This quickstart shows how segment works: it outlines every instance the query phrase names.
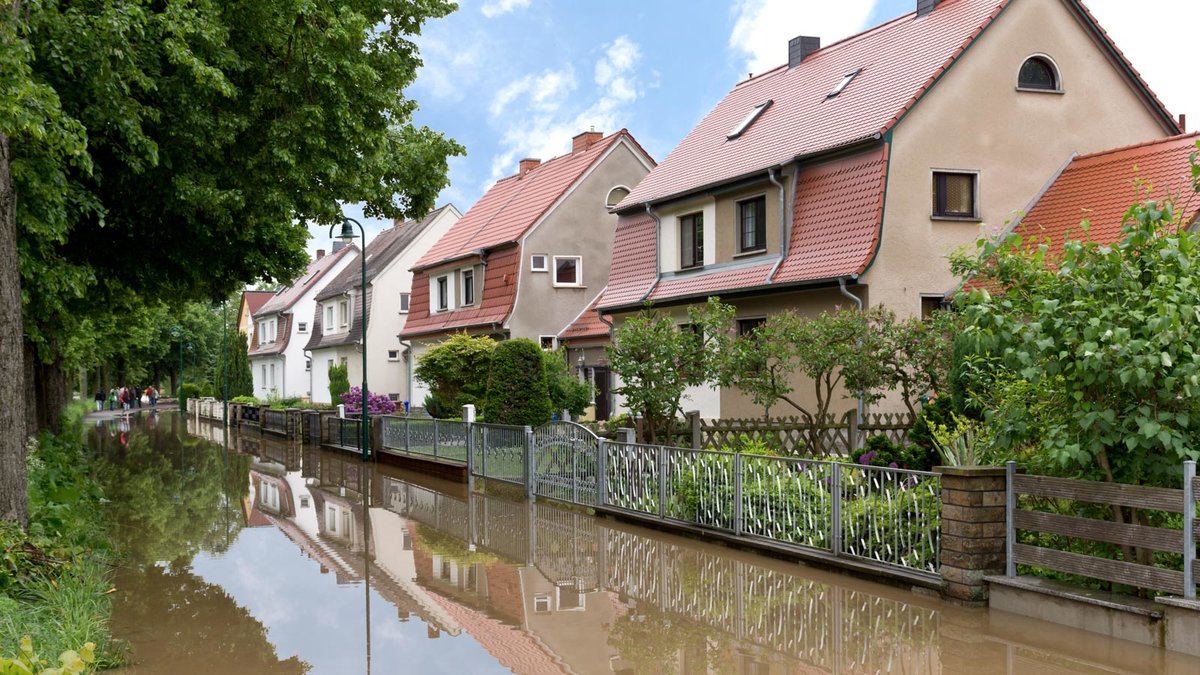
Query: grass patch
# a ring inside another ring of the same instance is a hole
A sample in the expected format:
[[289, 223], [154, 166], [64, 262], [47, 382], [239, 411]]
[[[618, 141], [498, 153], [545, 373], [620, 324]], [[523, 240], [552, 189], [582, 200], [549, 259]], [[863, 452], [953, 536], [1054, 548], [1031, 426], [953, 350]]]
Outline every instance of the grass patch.
[[41, 658], [56, 665], [58, 655], [71, 650], [81, 651], [88, 642], [96, 644], [97, 661], [88, 668], [114, 666], [121, 662], [122, 649], [112, 640], [107, 626], [112, 607], [107, 593], [111, 554], [100, 508], [101, 492], [94, 475], [92, 460], [80, 438], [77, 410], [65, 415], [63, 436], [40, 435], [28, 448], [29, 525], [24, 531], [13, 523], [0, 523], [0, 633], [5, 639], [0, 645], [0, 659], [20, 656], [20, 637], [31, 636], [33, 648]]

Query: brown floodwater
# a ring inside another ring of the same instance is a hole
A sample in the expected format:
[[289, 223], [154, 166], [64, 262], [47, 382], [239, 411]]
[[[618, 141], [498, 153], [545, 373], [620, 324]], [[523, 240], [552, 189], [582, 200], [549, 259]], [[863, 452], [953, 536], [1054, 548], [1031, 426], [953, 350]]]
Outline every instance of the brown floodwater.
[[165, 413], [155, 417], [98, 422], [92, 433], [94, 447], [105, 459], [100, 473], [125, 562], [117, 575], [112, 629], [131, 649], [127, 673], [606, 673], [666, 675], [673, 673], [1198, 673], [1200, 660], [1000, 612], [957, 608], [933, 597], [593, 516], [546, 502], [531, 503], [506, 490], [480, 487], [470, 495], [466, 487], [255, 434], [223, 434], [221, 428]]

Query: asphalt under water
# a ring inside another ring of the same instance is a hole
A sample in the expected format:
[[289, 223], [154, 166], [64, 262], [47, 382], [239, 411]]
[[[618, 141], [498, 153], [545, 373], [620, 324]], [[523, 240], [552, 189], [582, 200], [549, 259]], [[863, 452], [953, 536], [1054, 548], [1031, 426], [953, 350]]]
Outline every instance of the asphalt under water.
[[105, 460], [100, 471], [124, 564], [117, 573], [113, 631], [131, 646], [130, 673], [667, 673], [1198, 673], [1200, 660], [996, 611], [963, 609], [920, 594], [605, 519], [489, 486], [468, 495], [466, 487], [253, 433], [223, 435], [221, 428], [166, 414], [96, 421], [91, 440]]

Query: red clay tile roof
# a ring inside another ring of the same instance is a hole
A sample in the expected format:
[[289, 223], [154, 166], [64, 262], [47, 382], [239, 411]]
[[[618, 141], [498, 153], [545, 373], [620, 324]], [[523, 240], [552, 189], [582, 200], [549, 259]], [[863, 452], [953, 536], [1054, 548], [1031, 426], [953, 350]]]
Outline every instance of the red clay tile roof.
[[885, 145], [875, 151], [803, 169], [798, 176], [792, 228], [787, 256], [771, 280], [777, 283], [826, 279], [864, 272], [874, 254], [879, 238], [886, 181], [887, 155], [889, 148]]
[[609, 339], [609, 326], [602, 321], [596, 309], [604, 291], [602, 290], [595, 300], [569, 326], [559, 333], [558, 338], [560, 342], [565, 342], [604, 339]]
[[351, 244], [335, 252], [312, 261], [300, 278], [291, 285], [280, 290], [252, 316], [256, 317], [268, 314], [287, 312], [307, 291], [320, 282], [327, 271], [333, 267], [346, 256], [357, 254], [359, 248]]
[[623, 129], [598, 141], [585, 151], [561, 156], [546, 161], [523, 175], [514, 175], [498, 181], [463, 216], [414, 266], [414, 271], [465, 257], [476, 251], [518, 241], [589, 168], [620, 138], [626, 138], [637, 147], [630, 134]]
[[[918, 19], [914, 12], [818, 50], [794, 68], [783, 66], [738, 84], [617, 207], [622, 209], [750, 175], [804, 156], [864, 141], [887, 132], [1002, 10], [1011, 0], [947, 0], [931, 13]], [[740, 137], [728, 141], [727, 134], [755, 106], [768, 100], [774, 101]], [[826, 97], [848, 72], [863, 70], [836, 97]]]
[[613, 255], [608, 284], [599, 301], [599, 306], [608, 307], [633, 305], [639, 303], [651, 289], [656, 279], [656, 227], [654, 218], [643, 212], [631, 214], [623, 214], [618, 217], [613, 244]]
[[557, 675], [567, 671], [544, 647], [534, 636], [518, 627], [508, 625], [477, 610], [455, 602], [431, 590], [429, 595], [504, 668], [523, 675]]
[[771, 284], [789, 284], [820, 281], [863, 273], [872, 259], [879, 239], [886, 177], [888, 147], [882, 144], [866, 152], [801, 169], [796, 183], [796, 200], [787, 254], [776, 270], [776, 259], [757, 264], [751, 263], [665, 277], [655, 285], [655, 227], [653, 219], [644, 214], [622, 216], [619, 220], [614, 247], [614, 259], [608, 288], [598, 305], [605, 308], [633, 307], [645, 299], [657, 302], [765, 287]]
[[[438, 269], [425, 269], [414, 273], [410, 302], [410, 310], [402, 334], [405, 338], [503, 323], [511, 310], [515, 299], [520, 247], [516, 245], [490, 254], [484, 276], [480, 300], [478, 306], [472, 309], [458, 309], [447, 312], [430, 314], [429, 309], [429, 278], [442, 271]], [[462, 260], [462, 264], [469, 264], [469, 260]]]
[[[785, 65], [739, 83], [618, 206], [621, 210], [761, 172], [794, 159], [855, 143], [887, 132], [904, 116], [1012, 0], [943, 0], [934, 11], [919, 19], [914, 12], [818, 50], [792, 69]], [[1164, 125], [1178, 133], [1174, 119], [1082, 3], [1072, 0], [1071, 7], [1080, 13], [1147, 98]], [[740, 137], [729, 141], [726, 134], [756, 106], [768, 100], [774, 101]], [[838, 96], [826, 97], [845, 75], [859, 68], [863, 69]]]
[[283, 353], [286, 349], [290, 340], [291, 331], [290, 331], [292, 315], [288, 313], [279, 315], [278, 323], [276, 327], [276, 335], [280, 337], [274, 342], [263, 345], [259, 343], [261, 331], [255, 331], [252, 342], [248, 347], [248, 357], [265, 356]]
[[276, 291], [247, 290], [243, 292], [242, 298], [242, 302], [248, 309], [248, 314], [252, 317], [260, 310], [262, 306], [276, 294]]
[[[1200, 214], [1200, 195], [1193, 190], [1190, 177], [1190, 154], [1196, 151], [1200, 133], [1192, 133], [1077, 157], [1065, 168], [1013, 230], [1027, 237], [1049, 238], [1057, 251], [1067, 238], [1080, 239], [1084, 237], [1080, 224], [1085, 218], [1090, 224], [1087, 239], [1104, 244], [1116, 242], [1121, 238], [1123, 216], [1133, 203], [1150, 198], [1161, 199], [1168, 195], [1178, 195], [1176, 207], [1185, 224], [1193, 223]], [[1154, 188], [1148, 196], [1141, 186], [1143, 182]]]

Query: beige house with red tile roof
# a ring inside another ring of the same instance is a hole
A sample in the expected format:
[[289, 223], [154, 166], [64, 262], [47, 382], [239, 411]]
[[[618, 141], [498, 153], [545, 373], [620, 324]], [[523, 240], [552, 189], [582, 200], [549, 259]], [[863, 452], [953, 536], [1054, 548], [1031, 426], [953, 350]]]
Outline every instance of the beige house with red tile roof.
[[[1079, 0], [913, 0], [914, 12], [822, 48], [817, 38], [798, 37], [789, 43], [789, 63], [739, 83], [620, 204], [611, 278], [598, 310], [619, 320], [648, 301], [677, 312], [714, 294], [736, 306], [741, 329], [748, 330], [769, 314], [789, 308], [809, 314], [857, 304], [888, 307], [901, 316], [919, 316], [935, 307], [958, 282], [950, 273], [946, 254], [1011, 221], [1071, 155], [1178, 134], [1179, 126]], [[758, 416], [765, 412], [736, 391], [696, 388], [686, 404], [708, 417]], [[800, 395], [811, 388], [796, 382]]]
[[252, 317], [276, 292], [271, 290], [246, 290], [242, 292], [237, 318], [237, 331], [246, 334], [249, 342], [253, 339], [254, 325]]
[[[410, 342], [417, 357], [434, 344], [459, 331], [505, 339], [519, 337], [532, 339], [551, 349], [557, 342], [557, 337], [595, 301], [608, 282], [617, 216], [608, 210], [654, 167], [654, 161], [625, 129], [607, 136], [593, 131], [574, 136], [570, 153], [545, 161], [521, 160], [518, 173], [498, 181], [413, 267], [414, 276], [411, 309], [400, 339]], [[420, 380], [414, 382], [412, 402], [420, 406], [429, 390]]]

